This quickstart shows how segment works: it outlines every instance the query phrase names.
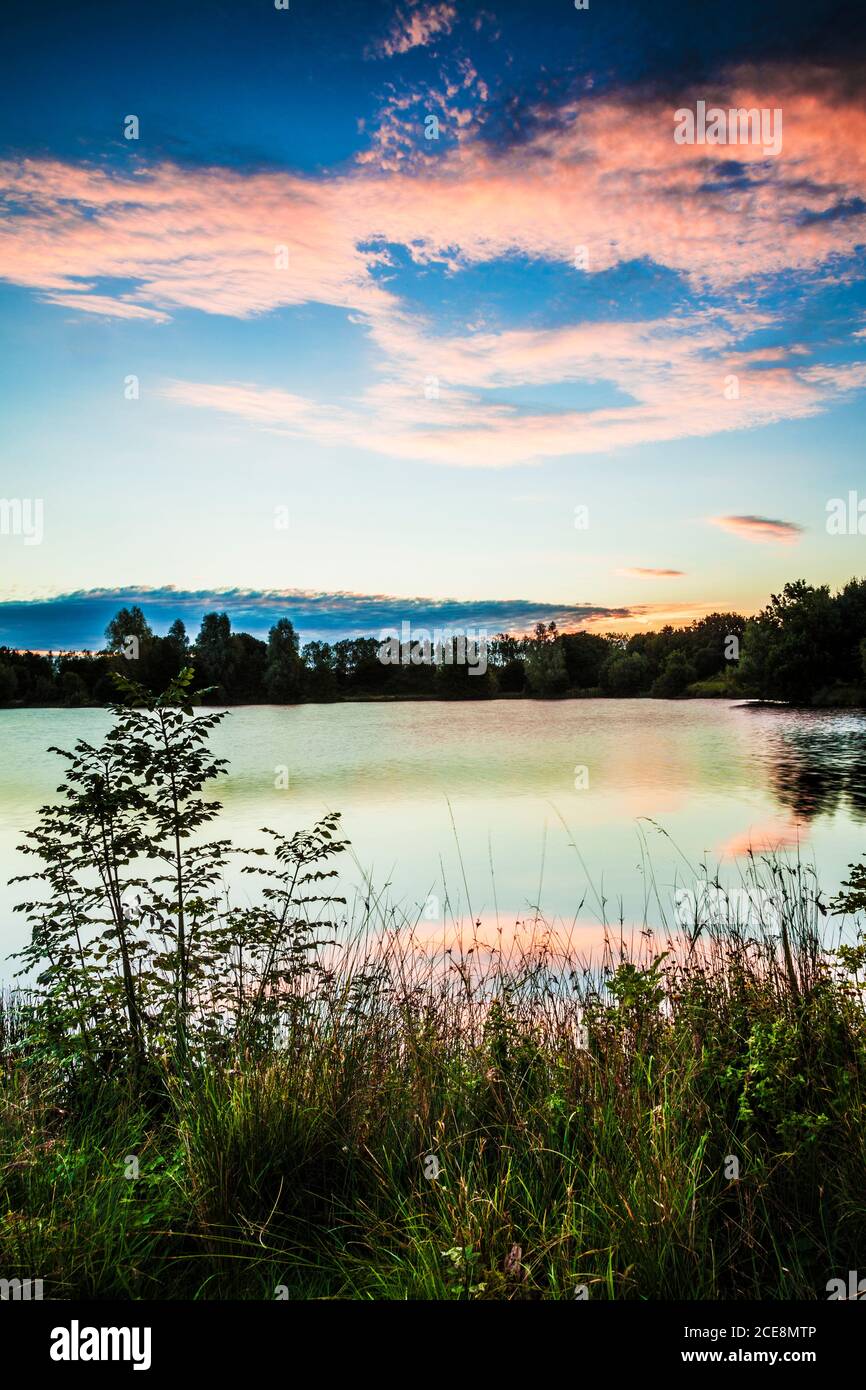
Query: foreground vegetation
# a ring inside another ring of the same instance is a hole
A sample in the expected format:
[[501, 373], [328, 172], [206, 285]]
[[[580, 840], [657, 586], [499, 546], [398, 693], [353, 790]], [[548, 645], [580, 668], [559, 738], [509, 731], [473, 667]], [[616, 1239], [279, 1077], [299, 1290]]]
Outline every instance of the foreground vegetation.
[[822, 707], [866, 705], [866, 580], [853, 579], [836, 593], [798, 581], [790, 584], [751, 620], [734, 613], [713, 613], [682, 628], [666, 627], [633, 635], [558, 632], [556, 623], [538, 624], [533, 635], [520, 637], [502, 633], [488, 639], [482, 671], [458, 660], [406, 659], [392, 665], [379, 660], [380, 641], [371, 637], [301, 643], [288, 616], [272, 626], [266, 642], [247, 633], [233, 633], [227, 613], [207, 613], [192, 644], [180, 619], [161, 637], [154, 634], [140, 608], [122, 609], [108, 625], [104, 653], [43, 655], [0, 648], [0, 705], [75, 705], [111, 703], [114, 674], [134, 668], [138, 682], [156, 693], [185, 662], [193, 660], [215, 704], [385, 698], [490, 698], [499, 696], [748, 697]]
[[[590, 967], [538, 920], [518, 936], [433, 950], [371, 895], [358, 922], [347, 922], [333, 866], [345, 849], [335, 815], [250, 860], [262, 886], [242, 909], [225, 905], [219, 881], [232, 847], [201, 834], [220, 809], [201, 795], [223, 766], [206, 752], [216, 715], [193, 715], [188, 671], [158, 699], [127, 683], [106, 743], [69, 753], [61, 795], [27, 839], [41, 895], [23, 905], [33, 932], [22, 963], [37, 979], [0, 1013], [0, 1277], [43, 1278], [46, 1298], [219, 1298], [662, 1299], [825, 1298], [828, 1281], [857, 1269], [866, 1247], [866, 1028], [862, 979], [866, 946], [826, 942], [826, 908], [807, 869], [753, 862], [748, 893], [694, 895], [694, 922], [629, 943], [611, 928], [603, 958]], [[837, 909], [863, 910], [866, 876], [857, 869]]]

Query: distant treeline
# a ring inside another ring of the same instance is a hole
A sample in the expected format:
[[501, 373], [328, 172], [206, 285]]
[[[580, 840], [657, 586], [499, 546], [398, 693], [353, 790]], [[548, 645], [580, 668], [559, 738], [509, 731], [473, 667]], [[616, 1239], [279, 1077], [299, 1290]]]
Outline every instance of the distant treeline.
[[289, 618], [280, 619], [270, 630], [267, 641], [233, 630], [227, 613], [207, 613], [194, 641], [178, 619], [164, 638], [154, 635], [139, 606], [121, 609], [106, 629], [106, 650], [92, 654], [39, 654], [0, 647], [0, 706], [108, 704], [115, 698], [111, 671], [129, 673], [152, 691], [161, 691], [184, 664], [195, 666], [197, 685], [212, 687], [206, 698], [210, 704], [290, 703], [373, 698], [458, 698], [592, 696], [673, 698], [683, 696], [753, 697], [809, 705], [866, 705], [866, 580], [852, 580], [837, 593], [799, 581], [789, 584], [752, 620], [733, 613], [714, 613], [683, 628], [668, 627], [632, 635], [558, 632], [556, 624], [538, 624], [532, 636], [499, 635], [488, 638], [482, 660], [465, 653], [458, 640], [446, 646], [446, 660], [431, 660], [421, 646], [405, 647], [402, 661], [382, 661], [382, 640], [370, 637], [308, 642], [303, 647]]

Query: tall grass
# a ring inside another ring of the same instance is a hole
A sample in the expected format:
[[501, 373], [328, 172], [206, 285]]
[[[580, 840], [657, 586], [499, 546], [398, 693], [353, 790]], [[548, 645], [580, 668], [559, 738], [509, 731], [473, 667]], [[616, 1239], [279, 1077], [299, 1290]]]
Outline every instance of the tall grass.
[[[26, 999], [7, 999], [0, 1016], [2, 1154], [0, 1276], [43, 1278], [46, 1297], [202, 1298], [659, 1299], [826, 1298], [826, 1281], [862, 1263], [866, 1241], [866, 1026], [861, 980], [863, 948], [831, 949], [814, 880], [803, 867], [769, 863], [759, 870], [779, 910], [775, 931], [742, 923], [735, 915], [627, 943], [612, 932], [601, 956], [588, 962], [537, 919], [526, 937], [501, 935], [491, 947], [473, 939], [434, 954], [385, 911], [322, 950], [292, 985], [282, 1035], [270, 1046], [210, 1043], [181, 1074], [156, 1061], [146, 1074], [116, 1065], [105, 1075], [66, 1061], [28, 1033]], [[124, 1176], [137, 1157], [139, 1178]]]

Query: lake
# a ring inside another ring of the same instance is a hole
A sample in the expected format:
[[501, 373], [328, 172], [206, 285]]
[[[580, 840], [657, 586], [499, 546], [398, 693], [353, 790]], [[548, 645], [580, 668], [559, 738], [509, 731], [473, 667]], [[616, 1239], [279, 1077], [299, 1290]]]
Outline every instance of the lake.
[[[866, 716], [856, 712], [811, 712], [710, 701], [595, 700], [549, 701], [516, 700], [472, 703], [374, 703], [234, 708], [212, 739], [215, 752], [230, 759], [230, 774], [216, 783], [225, 810], [212, 831], [242, 846], [263, 843], [257, 831], [265, 825], [287, 832], [307, 825], [327, 809], [339, 810], [357, 862], [346, 859], [343, 876], [351, 894], [369, 878], [376, 890], [436, 931], [441, 923], [462, 918], [507, 926], [541, 911], [547, 920], [571, 924], [591, 942], [602, 916], [635, 924], [661, 918], [655, 895], [672, 902], [675, 884], [693, 886], [697, 865], [719, 866], [722, 882], [738, 883], [750, 842], [756, 850], [780, 849], [814, 862], [826, 893], [836, 892], [850, 862], [866, 855]], [[62, 764], [47, 746], [71, 747], [77, 736], [96, 741], [109, 726], [109, 712], [96, 709], [0, 710], [0, 954], [21, 947], [27, 927], [10, 909], [24, 891], [5, 882], [30, 864], [14, 851], [40, 804], [53, 796]], [[246, 893], [248, 880], [241, 878], [234, 891]]]

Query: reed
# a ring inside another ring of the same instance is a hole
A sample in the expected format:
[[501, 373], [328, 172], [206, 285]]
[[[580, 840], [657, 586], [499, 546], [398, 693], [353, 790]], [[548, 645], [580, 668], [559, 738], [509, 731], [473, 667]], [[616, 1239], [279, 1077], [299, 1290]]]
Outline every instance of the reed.
[[2, 1162], [0, 1275], [44, 1279], [46, 1297], [122, 1298], [735, 1299], [826, 1298], [827, 1281], [855, 1269], [866, 1245], [866, 1028], [862, 991], [863, 947], [829, 945], [820, 893], [801, 865], [752, 864], [783, 914], [775, 932], [743, 924], [734, 913], [689, 931], [645, 932], [627, 944], [613, 928], [601, 956], [586, 961], [541, 918], [484, 943], [467, 927], [462, 945], [430, 951], [396, 913], [379, 905], [295, 970], [277, 1029], [266, 1037], [206, 1037], [178, 1065], [170, 1050], [139, 1065], [100, 1065], [32, 1029], [32, 1000], [8, 996], [0, 1012]]

